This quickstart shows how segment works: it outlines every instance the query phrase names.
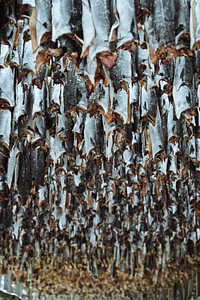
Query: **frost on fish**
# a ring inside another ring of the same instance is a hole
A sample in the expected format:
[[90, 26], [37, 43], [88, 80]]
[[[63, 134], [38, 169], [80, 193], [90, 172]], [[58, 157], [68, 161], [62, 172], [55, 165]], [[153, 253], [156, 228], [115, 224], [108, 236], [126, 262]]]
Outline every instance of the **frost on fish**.
[[[49, 0], [45, 0], [41, 3], [40, 1], [36, 0], [35, 0], [36, 10], [36, 30], [38, 45], [40, 45], [44, 44], [51, 39], [52, 29], [52, 16], [51, 3]], [[58, 5], [57, 8], [58, 10]], [[54, 15], [55, 17], [55, 12]]]
[[[21, 281], [40, 279], [47, 264], [54, 267], [61, 258], [61, 270], [67, 261], [67, 273], [78, 266], [90, 274], [100, 275], [110, 273], [115, 277], [118, 272], [145, 277], [151, 268], [154, 280], [158, 280], [158, 269], [162, 266], [165, 271], [170, 260], [175, 264], [180, 262], [184, 252], [194, 257], [199, 251], [199, 208], [198, 197], [200, 150], [199, 134], [200, 114], [199, 110], [200, 98], [199, 68], [200, 62], [198, 13], [199, 1], [154, 1], [88, 0], [30, 1], [7, 1], [2, 1], [1, 8], [7, 18], [0, 19], [0, 222], [0, 254], [7, 259], [13, 258], [24, 272]], [[22, 293], [19, 281], [16, 288]], [[47, 275], [44, 282], [49, 286]], [[39, 293], [42, 286], [38, 284]], [[44, 289], [41, 293], [49, 293]], [[50, 283], [54, 286], [53, 278]]]
[[152, 146], [152, 154], [154, 158], [155, 156], [158, 152], [163, 150], [164, 149], [162, 139], [163, 139], [162, 135], [161, 118], [159, 110], [157, 112], [155, 123], [153, 126], [150, 122], [150, 135]]
[[[14, 75], [12, 71], [9, 67], [5, 68], [1, 68], [0, 71], [0, 84], [1, 88], [0, 93], [0, 100], [2, 107], [13, 107], [14, 103], [14, 85], [13, 87], [14, 81]], [[10, 79], [10, 83], [7, 82], [8, 78]]]
[[185, 42], [187, 42], [189, 37], [190, 29], [190, 17], [189, 12], [190, 14], [189, 6], [189, 2], [186, 0], [182, 0], [180, 1], [176, 1], [175, 4], [175, 18], [174, 23], [175, 21], [176, 37], [176, 43], [180, 45], [180, 46], [184, 46]]
[[89, 55], [94, 56], [98, 53], [102, 51], [107, 51], [109, 50], [109, 46], [108, 42], [110, 29], [110, 19], [109, 2], [105, 0], [99, 1], [90, 0], [91, 13], [94, 26], [95, 36], [91, 46], [90, 49]]
[[200, 5], [199, 1], [195, 0], [193, 0], [191, 1], [190, 18], [190, 38], [191, 36], [190, 45], [191, 49], [192, 49], [198, 45], [200, 41], [200, 26], [198, 18], [198, 16], [200, 12]]
[[37, 56], [32, 54], [33, 50], [32, 49], [31, 40], [30, 40], [26, 42], [23, 48], [23, 56], [22, 61], [23, 65], [23, 69], [26, 70], [25, 72], [25, 76], [27, 71], [27, 73], [35, 70], [35, 60], [36, 59], [30, 60], [30, 56], [34, 56], [34, 58], [37, 58], [35, 57]]
[[[55, 40], [61, 36], [65, 34], [70, 34], [71, 32], [70, 19], [71, 19], [72, 3], [74, 1], [68, 0], [59, 0], [59, 1], [52, 3], [52, 12], [51, 10], [52, 18], [52, 39]], [[49, 2], [49, 7], [50, 5], [50, 0]]]
[[[180, 117], [182, 112], [190, 108], [191, 106], [191, 90], [190, 88], [192, 84], [192, 78], [190, 75], [192, 74], [191, 65], [190, 61], [187, 61], [184, 57], [180, 57], [176, 59], [175, 72], [173, 88], [173, 99], [174, 99], [176, 115], [179, 120]], [[187, 72], [186, 70], [187, 67]]]
[[9, 148], [9, 144], [11, 131], [11, 112], [8, 110], [0, 110], [0, 137], [1, 143], [5, 145], [5, 147]]
[[125, 6], [123, 1], [121, 0], [117, 0], [116, 3], [116, 7], [118, 15], [119, 21], [119, 25], [117, 29], [117, 31], [118, 47], [119, 47], [127, 42], [131, 41], [136, 37], [137, 29], [136, 22], [135, 5], [134, 1], [127, 1], [126, 6]]
[[169, 43], [174, 44], [174, 20], [175, 14], [174, 3], [169, 0], [165, 1], [166, 0], [155, 0], [154, 3], [154, 16], [153, 14], [154, 22], [156, 39], [160, 45], [167, 44]]

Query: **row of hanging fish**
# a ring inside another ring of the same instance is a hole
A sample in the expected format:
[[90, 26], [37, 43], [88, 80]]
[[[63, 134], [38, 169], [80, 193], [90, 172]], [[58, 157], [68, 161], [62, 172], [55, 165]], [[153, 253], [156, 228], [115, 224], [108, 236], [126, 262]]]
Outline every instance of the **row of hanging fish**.
[[89, 261], [88, 252], [102, 261], [113, 257], [113, 266], [132, 274], [138, 273], [143, 276], [147, 268], [159, 267], [158, 257], [162, 258], [161, 266], [165, 269], [169, 259], [177, 260], [187, 253], [194, 255], [200, 252], [199, 206], [200, 150], [199, 123], [200, 119], [200, 68], [200, 26], [199, 21], [200, 5], [198, 0], [164, 1], [160, 0], [148, 1], [62, 0], [24, 1], [1, 3], [2, 18], [0, 22], [0, 228], [0, 251], [4, 254], [18, 257], [22, 267], [28, 256], [41, 258], [45, 251], [75, 262], [86, 258], [88, 269], [98, 275], [103, 269], [96, 259]]

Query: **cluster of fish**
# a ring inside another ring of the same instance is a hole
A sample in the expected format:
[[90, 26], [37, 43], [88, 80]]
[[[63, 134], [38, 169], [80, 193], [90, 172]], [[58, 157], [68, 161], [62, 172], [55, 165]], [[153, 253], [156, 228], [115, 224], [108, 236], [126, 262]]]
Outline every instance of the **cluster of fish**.
[[111, 1], [91, 0], [64, 0], [50, 1], [51, 0], [1, 1], [0, 54], [0, 247], [3, 255], [20, 257], [22, 266], [28, 256], [39, 257], [46, 251], [70, 261], [87, 261], [88, 269], [98, 274], [107, 266], [106, 262], [112, 258], [113, 265], [133, 275], [137, 272], [144, 276], [145, 268], [166, 267], [169, 259], [177, 260], [186, 254], [194, 255], [200, 252], [200, 197], [198, 188], [200, 175], [200, 141], [199, 137], [200, 105], [199, 65], [200, 61], [200, 24], [198, 18], [200, 14], [200, 3], [196, 0], [165, 1], [161, 0], [148, 1], [116, 0]]

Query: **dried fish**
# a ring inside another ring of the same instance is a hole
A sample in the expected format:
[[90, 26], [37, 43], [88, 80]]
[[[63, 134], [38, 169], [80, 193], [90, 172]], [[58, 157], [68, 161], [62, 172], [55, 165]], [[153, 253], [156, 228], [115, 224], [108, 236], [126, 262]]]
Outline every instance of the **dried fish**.
[[[170, 287], [176, 282], [184, 282], [198, 267], [200, 246], [199, 173], [200, 149], [199, 134], [200, 114], [199, 107], [200, 99], [199, 64], [200, 60], [198, 15], [200, 6], [198, 0], [150, 1], [95, 0], [21, 1], [8, 0], [0, 3], [0, 214], [0, 287], [3, 292], [0, 296], [39, 299], [69, 298], [92, 299], [97, 296], [103, 299], [165, 299], [186, 298], [177, 283], [174, 288]], [[188, 286], [188, 300], [192, 294]]]

